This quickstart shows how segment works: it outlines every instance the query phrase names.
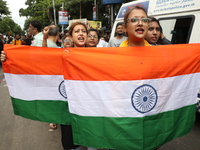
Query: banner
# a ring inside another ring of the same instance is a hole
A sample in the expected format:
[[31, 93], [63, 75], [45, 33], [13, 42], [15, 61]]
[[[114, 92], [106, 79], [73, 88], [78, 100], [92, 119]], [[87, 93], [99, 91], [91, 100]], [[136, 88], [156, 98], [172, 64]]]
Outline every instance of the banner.
[[97, 5], [94, 5], [93, 8], [93, 19], [94, 21], [97, 20]]
[[89, 28], [92, 28], [100, 30], [102, 27], [102, 22], [100, 21], [88, 21], [89, 23]]
[[75, 144], [80, 145], [97, 148], [103, 148], [129, 150], [148, 150], [156, 148], [165, 143], [173, 139], [187, 134], [191, 129], [194, 124], [198, 89], [200, 85], [200, 44], [190, 44], [186, 45], [174, 45], [162, 46], [140, 47], [109, 48], [71, 49], [63, 54], [64, 73], [66, 92], [68, 95], [69, 109], [73, 116], [73, 135]]
[[199, 10], [200, 6], [200, 4], [199, 0], [175, 0], [171, 1], [167, 0], [155, 0], [153, 1], [149, 1], [149, 9], [148, 14], [155, 15], [159, 15], [160, 13], [160, 15], [164, 14], [177, 13], [191, 11]]
[[67, 25], [68, 23], [68, 11], [58, 11], [59, 15], [59, 24], [62, 25]]
[[71, 20], [69, 22], [69, 26], [68, 29], [73, 23], [77, 22], [81, 22], [86, 24], [87, 26], [87, 19], [85, 18], [81, 19], [77, 19]]

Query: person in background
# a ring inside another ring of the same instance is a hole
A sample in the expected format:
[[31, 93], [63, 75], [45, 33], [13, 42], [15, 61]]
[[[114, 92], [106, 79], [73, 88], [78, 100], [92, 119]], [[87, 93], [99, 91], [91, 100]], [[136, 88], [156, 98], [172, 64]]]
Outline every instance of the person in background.
[[11, 43], [13, 39], [10, 34], [10, 32], [8, 32], [6, 38], [6, 44], [11, 44]]
[[23, 45], [25, 45], [26, 34], [25, 36], [24, 34], [21, 38], [22, 44]]
[[[99, 44], [98, 42], [97, 47], [107, 47], [107, 42], [101, 39], [99, 39]], [[101, 30], [100, 30], [98, 30], [98, 31], [101, 37], [103, 34]]]
[[88, 35], [86, 43], [87, 47], [96, 47], [99, 42], [100, 36], [98, 30], [91, 28], [88, 30]]
[[58, 34], [56, 43], [58, 47], [62, 47], [62, 37], [63, 37], [61, 33], [59, 32]]
[[152, 45], [162, 45], [171, 44], [171, 43], [168, 39], [167, 40], [163, 34], [163, 31], [161, 26], [159, 22], [156, 18], [152, 17], [149, 17], [150, 21], [149, 19], [149, 26], [148, 31], [145, 37], [146, 40]]
[[18, 34], [16, 34], [14, 40], [12, 41], [12, 45], [22, 45], [22, 41], [20, 39], [20, 35]]
[[106, 43], [107, 46], [108, 44], [108, 43], [105, 36], [100, 36], [100, 40], [104, 40]]
[[25, 40], [25, 45], [31, 45], [31, 41], [33, 40], [32, 36], [29, 31], [28, 33], [27, 31], [27, 34]]
[[104, 36], [100, 36], [100, 40], [101, 39], [105, 41], [106, 41], [106, 40]]
[[0, 40], [4, 45], [5, 43], [5, 39], [4, 41], [3, 35], [4, 34], [0, 33]]
[[[43, 29], [43, 36], [42, 47], [53, 47], [58, 48], [57, 44], [56, 44], [59, 34], [59, 27], [55, 25], [51, 25], [46, 27]], [[57, 124], [53, 123], [49, 123], [49, 131], [53, 131], [57, 129]]]
[[43, 33], [41, 31], [42, 25], [39, 21], [35, 20], [34, 20], [30, 22], [29, 26], [29, 30], [30, 34], [34, 36], [33, 39], [31, 46], [38, 46], [42, 47], [43, 35]]
[[127, 39], [121, 43], [120, 47], [138, 46], [150, 46], [150, 45], [145, 39], [146, 34], [148, 30], [148, 26], [149, 20], [146, 12], [143, 7], [138, 6], [134, 6], [128, 10], [124, 16], [124, 23], [125, 29], [127, 33], [128, 37], [128, 39]]
[[73, 43], [69, 36], [70, 35], [65, 35], [63, 38], [62, 43], [62, 47], [61, 45], [62, 48], [73, 47]]
[[106, 47], [119, 47], [119, 46], [123, 41], [127, 39], [126, 35], [125, 37], [124, 34], [124, 28], [122, 23], [118, 23], [116, 29], [115, 33], [116, 31], [116, 36], [110, 39], [109, 43], [108, 41], [108, 46]]
[[43, 29], [43, 36], [42, 47], [53, 47], [57, 48], [58, 47], [56, 43], [58, 39], [59, 33], [59, 27], [55, 25], [51, 25], [46, 27]]

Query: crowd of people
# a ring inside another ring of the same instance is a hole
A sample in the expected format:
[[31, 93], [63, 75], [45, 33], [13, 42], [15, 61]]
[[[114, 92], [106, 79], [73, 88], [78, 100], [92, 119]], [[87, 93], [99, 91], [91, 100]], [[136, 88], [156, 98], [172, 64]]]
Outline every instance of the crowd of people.
[[[138, 29], [137, 30], [138, 34], [144, 32], [145, 34], [144, 38], [147, 45], [147, 41], [150, 45], [160, 45], [171, 44], [171, 43], [168, 39], [167, 40], [163, 34], [162, 28], [159, 22], [156, 18], [152, 17], [149, 17], [145, 18], [146, 20], [142, 19], [138, 20], [138, 18], [126, 18], [126, 14], [123, 23], [118, 23], [115, 30], [115, 36], [111, 38], [109, 34], [105, 34], [100, 30], [95, 29], [91, 28], [87, 28], [87, 31], [94, 32], [96, 33], [96, 36], [88, 36], [87, 39], [88, 39], [85, 44], [86, 47], [118, 47], [120, 46], [122, 42], [127, 41], [127, 39], [132, 37], [131, 33], [128, 31], [132, 30], [132, 26], [130, 26], [130, 30], [126, 23], [131, 22], [132, 24], [137, 23], [138, 23], [139, 27], [142, 22], [142, 28]], [[17, 33], [16, 33], [14, 37], [11, 36], [9, 31], [6, 36], [3, 36], [0, 32], [0, 41], [1, 47], [3, 44], [22, 45], [41, 46], [50, 47], [58, 47], [62, 48], [69, 47], [73, 47], [73, 41], [70, 37], [69, 34], [69, 30], [65, 30], [65, 32], [64, 33], [60, 33], [59, 28], [57, 25], [50, 25], [46, 27], [42, 30], [42, 25], [39, 21], [35, 20], [31, 21], [27, 35], [22, 35], [22, 36]], [[143, 29], [147, 23], [148, 30], [147, 28], [147, 31], [143, 30]], [[135, 46], [130, 44], [129, 44], [129, 46]], [[44, 41], [43, 39], [44, 36]]]
[[[73, 47], [118, 47], [141, 46], [147, 46], [156, 45], [171, 44], [170, 41], [165, 38], [162, 31], [162, 27], [160, 25], [158, 20], [152, 17], [148, 17], [147, 13], [141, 6], [136, 6], [129, 9], [124, 16], [124, 22], [117, 25], [116, 30], [116, 35], [108, 41], [97, 29], [90, 28], [89, 30], [85, 24], [81, 22], [76, 22], [72, 24], [67, 32], [61, 36], [59, 29], [57, 25], [50, 25], [46, 27], [42, 30], [41, 28], [42, 26], [40, 22], [35, 20], [30, 22], [28, 35], [21, 38], [19, 34], [15, 35], [14, 39], [10, 40], [11, 37], [7, 37], [6, 41], [7, 40], [9, 44], [20, 45], [29, 45], [33, 46], [62, 48]], [[71, 125], [61, 125], [62, 139], [61, 139], [64, 150], [77, 149], [86, 149], [84, 146], [74, 145], [73, 140], [72, 129]], [[3, 50], [1, 53], [1, 61], [6, 61], [6, 55]], [[57, 125], [53, 123], [50, 123], [50, 127], [51, 131], [55, 130], [57, 127]], [[86, 148], [89, 150], [92, 150], [96, 148]]]

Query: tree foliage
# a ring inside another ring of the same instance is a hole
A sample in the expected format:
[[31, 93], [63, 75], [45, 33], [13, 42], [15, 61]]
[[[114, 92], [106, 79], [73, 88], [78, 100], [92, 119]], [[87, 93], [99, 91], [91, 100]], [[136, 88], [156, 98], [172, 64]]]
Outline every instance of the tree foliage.
[[10, 35], [14, 35], [13, 36], [17, 33], [21, 35], [25, 34], [24, 33], [19, 25], [14, 22], [11, 17], [7, 16], [5, 18], [4, 16], [0, 22], [0, 33], [1, 33], [5, 35], [9, 32], [12, 34]]
[[12, 34], [10, 35], [15, 35], [17, 33], [23, 35], [21, 34], [25, 34], [24, 33], [19, 25], [15, 23], [11, 17], [9, 16], [11, 12], [10, 12], [8, 7], [7, 6], [7, 2], [2, 0], [0, 0], [0, 33], [4, 34], [5, 35], [9, 32]]
[[0, 0], [0, 17], [1, 19], [2, 15], [10, 15], [10, 12], [7, 6], [7, 2], [2, 0]]
[[[25, 9], [22, 8], [19, 10], [20, 16], [24, 16], [28, 18], [27, 19], [25, 23], [25, 29], [27, 29], [28, 25], [31, 20], [38, 20], [43, 23], [43, 27], [48, 25], [54, 22], [54, 17], [53, 0], [26, 0], [25, 4], [27, 5], [27, 8]], [[94, 0], [54, 0], [55, 4], [56, 20], [58, 23], [58, 11], [63, 9], [62, 8], [62, 4], [64, 4], [64, 10], [67, 10], [70, 16], [70, 19], [73, 19], [86, 18], [89, 20], [93, 20], [93, 12]], [[110, 5], [102, 5], [102, 0], [96, 0], [98, 9], [98, 20], [101, 21], [104, 26], [110, 26]], [[115, 18], [119, 9], [121, 5], [122, 4], [114, 4], [114, 18]], [[129, 0], [124, 0], [124, 2], [127, 2], [131, 0]]]

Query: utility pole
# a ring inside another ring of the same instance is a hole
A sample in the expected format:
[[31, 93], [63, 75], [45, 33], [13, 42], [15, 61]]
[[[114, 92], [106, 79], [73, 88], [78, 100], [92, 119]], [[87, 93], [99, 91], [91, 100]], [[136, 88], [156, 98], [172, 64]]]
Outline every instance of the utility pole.
[[80, 20], [82, 17], [82, 1], [80, 1]]
[[54, 0], [53, 1], [53, 5], [54, 15], [54, 19], [55, 25], [57, 25], [56, 16], [55, 7]]
[[[62, 33], [64, 33], [64, 25], [62, 25]], [[64, 3], [62, 3], [62, 9], [64, 12]]]
[[93, 13], [93, 18], [94, 22], [96, 20], [98, 20], [97, 17], [97, 7], [96, 0], [94, 0]]
[[113, 4], [111, 4], [111, 9], [110, 7], [111, 11], [111, 14], [110, 12], [111, 18], [111, 28], [112, 30], [114, 19], [114, 15], [113, 8]]

